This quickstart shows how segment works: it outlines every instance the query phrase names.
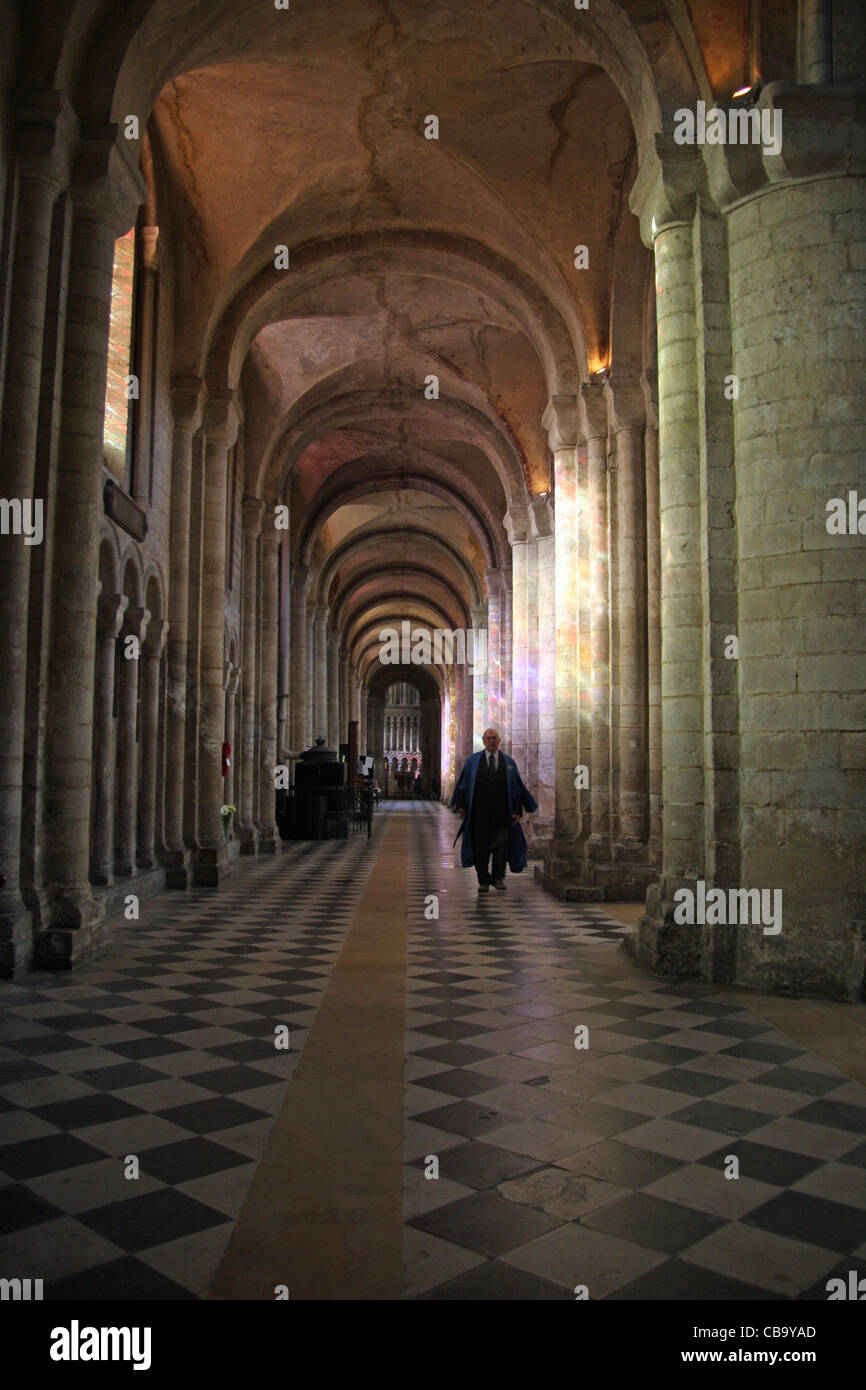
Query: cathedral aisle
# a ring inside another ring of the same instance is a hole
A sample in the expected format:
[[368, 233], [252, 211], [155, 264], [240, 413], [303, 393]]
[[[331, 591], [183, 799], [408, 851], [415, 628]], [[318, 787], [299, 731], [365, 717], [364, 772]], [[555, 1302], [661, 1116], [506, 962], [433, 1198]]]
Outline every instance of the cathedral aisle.
[[[46, 1299], [272, 1299], [279, 1284], [295, 1299], [571, 1299], [582, 1285], [591, 1299], [826, 1299], [828, 1279], [866, 1273], [866, 1093], [842, 1044], [860, 1028], [854, 1008], [770, 999], [742, 990], [653, 978], [620, 949], [626, 929], [600, 905], [564, 904], [543, 893], [529, 874], [508, 878], [508, 892], [477, 896], [473, 873], [454, 868], [455, 817], [436, 803], [396, 802], [381, 808], [372, 841], [292, 843], [273, 859], [235, 860], [224, 893], [167, 894], [143, 904], [140, 923], [117, 922], [106, 954], [70, 975], [30, 975], [0, 986], [0, 1275], [43, 1277]], [[835, 1065], [818, 1035], [829, 1017]], [[798, 1040], [811, 1029], [817, 1051]], [[787, 1032], [773, 1024], [783, 1007]], [[289, 1049], [274, 1045], [288, 1028]]]

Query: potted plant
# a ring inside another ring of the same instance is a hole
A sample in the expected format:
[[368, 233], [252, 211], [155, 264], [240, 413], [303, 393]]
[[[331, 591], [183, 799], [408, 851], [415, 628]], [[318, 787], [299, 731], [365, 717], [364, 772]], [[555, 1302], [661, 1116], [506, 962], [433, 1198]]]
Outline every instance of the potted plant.
[[221, 816], [222, 820], [224, 837], [227, 841], [231, 839], [232, 825], [232, 818], [236, 811], [236, 806], [229, 804], [224, 804], [221, 808]]

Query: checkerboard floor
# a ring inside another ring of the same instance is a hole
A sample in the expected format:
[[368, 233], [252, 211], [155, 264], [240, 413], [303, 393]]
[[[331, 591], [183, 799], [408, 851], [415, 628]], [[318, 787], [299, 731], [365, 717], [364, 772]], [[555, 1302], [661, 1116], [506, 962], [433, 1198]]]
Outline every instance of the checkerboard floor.
[[[373, 840], [291, 844], [275, 859], [238, 860], [220, 893], [167, 894], [143, 903], [140, 923], [117, 922], [105, 955], [70, 975], [37, 974], [0, 985], [0, 1276], [44, 1278], [46, 1299], [198, 1299], [206, 1296], [353, 918], [390, 815], [410, 816], [404, 1198], [404, 1298], [462, 1300], [573, 1299], [580, 1284], [592, 1299], [824, 1299], [829, 1277], [866, 1274], [866, 1091], [751, 1011], [745, 992], [650, 977], [618, 948], [627, 930], [597, 905], [560, 904], [525, 875], [508, 877], [507, 893], [476, 894], [474, 873], [455, 868], [454, 817], [437, 804], [399, 803], [380, 808]], [[438, 894], [439, 918], [425, 917], [427, 895]], [[289, 1051], [274, 1046], [278, 1026], [289, 1028]], [[575, 1028], [588, 1028], [588, 1048], [575, 1048]]]
[[[291, 1077], [374, 860], [378, 837], [354, 836], [347, 842], [291, 843], [275, 858], [239, 859], [217, 895], [202, 889], [143, 901], [138, 923], [117, 922], [105, 954], [71, 974], [40, 974], [0, 984], [0, 1276], [44, 1278], [46, 1299], [191, 1299], [205, 1296]], [[275, 1028], [288, 1027], [289, 1050], [277, 1049]]]
[[[478, 895], [473, 871], [454, 871], [456, 822], [439, 806], [414, 806], [415, 841], [410, 856], [405, 1185], [405, 1298], [448, 1300], [574, 1299], [579, 1285], [594, 1299], [650, 1300], [825, 1299], [827, 1279], [866, 1267], [866, 1091], [749, 1010], [746, 992], [654, 978], [617, 947], [628, 931], [597, 905], [564, 904], [543, 893], [527, 874], [507, 877], [507, 892]], [[439, 920], [425, 918], [425, 897], [439, 894]], [[588, 1047], [576, 1049], [576, 1027], [588, 1028]]]

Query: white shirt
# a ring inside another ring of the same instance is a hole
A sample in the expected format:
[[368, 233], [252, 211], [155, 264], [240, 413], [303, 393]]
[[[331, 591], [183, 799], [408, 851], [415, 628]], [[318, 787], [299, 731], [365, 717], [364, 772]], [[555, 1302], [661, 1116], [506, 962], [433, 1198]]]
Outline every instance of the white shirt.
[[498, 750], [492, 754], [487, 750], [485, 748], [485, 760], [489, 769], [489, 762], [491, 755], [493, 758], [493, 771], [495, 774], [498, 770], [499, 753]]

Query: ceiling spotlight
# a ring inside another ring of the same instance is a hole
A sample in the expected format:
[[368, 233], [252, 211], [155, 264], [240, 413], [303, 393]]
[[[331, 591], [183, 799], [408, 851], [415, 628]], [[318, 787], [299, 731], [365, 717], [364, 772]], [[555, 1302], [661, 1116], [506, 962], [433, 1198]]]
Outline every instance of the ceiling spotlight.
[[732, 94], [734, 98], [745, 96], [753, 90], [752, 85], [748, 85], [736, 90]]

